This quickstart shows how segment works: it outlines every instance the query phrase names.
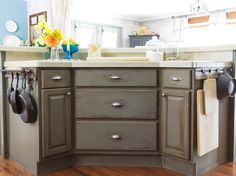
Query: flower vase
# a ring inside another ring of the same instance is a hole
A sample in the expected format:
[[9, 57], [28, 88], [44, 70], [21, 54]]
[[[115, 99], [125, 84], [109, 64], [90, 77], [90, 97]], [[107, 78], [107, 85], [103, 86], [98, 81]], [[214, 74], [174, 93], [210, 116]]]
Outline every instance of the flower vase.
[[52, 47], [51, 50], [51, 60], [57, 60], [55, 61], [59, 60], [59, 48], [57, 47]]
[[44, 53], [43, 56], [44, 54], [44, 59], [47, 60], [51, 58], [51, 47], [46, 47], [46, 52], [44, 52]]

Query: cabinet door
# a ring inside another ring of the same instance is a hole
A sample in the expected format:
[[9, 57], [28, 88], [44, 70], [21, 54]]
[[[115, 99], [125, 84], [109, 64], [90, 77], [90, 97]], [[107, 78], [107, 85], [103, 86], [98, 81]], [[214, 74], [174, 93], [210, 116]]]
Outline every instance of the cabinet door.
[[66, 88], [68, 89], [58, 89], [42, 90], [42, 146], [42, 157], [46, 157], [66, 152], [72, 150], [71, 137], [71, 89]]
[[137, 37], [135, 38], [131, 38], [130, 41], [130, 47], [141, 46], [143, 46], [143, 42], [142, 38]]
[[164, 154], [167, 154], [188, 160], [189, 158], [189, 136], [190, 138], [189, 129], [190, 122], [189, 113], [190, 104], [189, 102], [190, 100], [189, 91], [177, 90], [163, 90], [162, 95], [162, 150]]

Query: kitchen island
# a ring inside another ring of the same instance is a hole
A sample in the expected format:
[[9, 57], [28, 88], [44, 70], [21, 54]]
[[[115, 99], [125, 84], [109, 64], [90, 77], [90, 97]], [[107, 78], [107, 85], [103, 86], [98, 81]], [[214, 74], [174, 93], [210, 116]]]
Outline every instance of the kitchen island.
[[[36, 122], [32, 123], [24, 123], [9, 107], [5, 94], [10, 81], [8, 74], [3, 74], [3, 98], [5, 109], [4, 118], [6, 122], [5, 140], [6, 144], [4, 152], [6, 158], [10, 158], [19, 162], [33, 173], [39, 175], [53, 170], [76, 165], [95, 165], [144, 166], [152, 166], [168, 168], [189, 175], [200, 175], [210, 169], [226, 161], [232, 160], [232, 134], [230, 106], [231, 100], [227, 99], [219, 102], [219, 147], [202, 156], [198, 156], [197, 152], [196, 91], [203, 87], [203, 80], [207, 77], [202, 77], [199, 73], [209, 74], [225, 69], [232, 75], [233, 50], [225, 53], [225, 60], [217, 61], [212, 60], [202, 61], [193, 60], [185, 61], [139, 62], [122, 62], [52, 61], [37, 60], [31, 61], [4, 61], [4, 67], [8, 72], [22, 68], [29, 70], [33, 89], [31, 93], [37, 102], [38, 114]], [[232, 54], [231, 59], [229, 52]]]

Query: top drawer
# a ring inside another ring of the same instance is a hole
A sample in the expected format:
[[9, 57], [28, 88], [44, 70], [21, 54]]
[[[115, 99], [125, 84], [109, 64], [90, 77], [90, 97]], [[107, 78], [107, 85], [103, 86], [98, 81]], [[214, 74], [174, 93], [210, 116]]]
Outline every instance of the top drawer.
[[162, 73], [163, 73], [163, 87], [183, 88], [191, 88], [191, 81], [192, 83], [191, 74], [192, 70], [178, 69], [164, 69]]
[[42, 88], [47, 88], [64, 87], [70, 87], [71, 82], [70, 75], [70, 70], [61, 69], [59, 70], [42, 70], [41, 73], [42, 79], [41, 77], [42, 83]]
[[76, 86], [157, 86], [157, 70], [153, 69], [82, 69], [76, 71], [75, 82]]

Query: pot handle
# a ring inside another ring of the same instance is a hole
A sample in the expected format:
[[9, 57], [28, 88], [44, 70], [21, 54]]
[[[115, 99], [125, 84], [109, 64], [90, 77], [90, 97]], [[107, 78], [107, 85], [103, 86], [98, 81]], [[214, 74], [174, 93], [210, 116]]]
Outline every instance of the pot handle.
[[236, 93], [236, 79], [234, 78], [232, 78], [232, 80], [234, 85], [234, 89], [231, 95], [230, 96], [230, 97], [234, 97]]
[[26, 72], [23, 72], [23, 76], [22, 85], [22, 89], [25, 90], [26, 88]]
[[16, 82], [16, 86], [15, 90], [17, 90], [19, 86], [19, 73], [16, 73], [16, 77], [17, 81]]

